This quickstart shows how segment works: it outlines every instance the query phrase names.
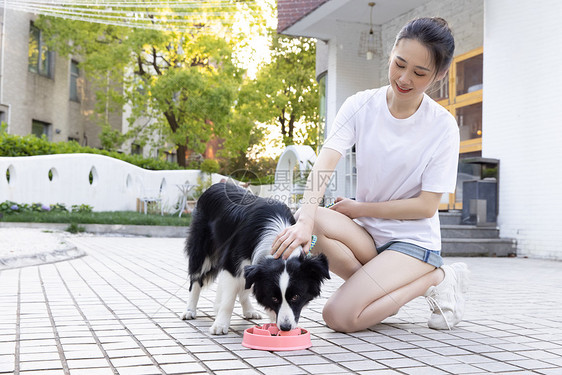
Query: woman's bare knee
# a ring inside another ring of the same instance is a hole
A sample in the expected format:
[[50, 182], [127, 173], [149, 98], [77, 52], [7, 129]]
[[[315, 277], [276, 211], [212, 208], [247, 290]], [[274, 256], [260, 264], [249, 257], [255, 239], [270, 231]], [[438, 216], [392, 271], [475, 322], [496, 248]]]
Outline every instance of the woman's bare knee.
[[356, 331], [354, 323], [356, 319], [354, 315], [350, 311], [346, 311], [339, 306], [329, 300], [326, 304], [323, 310], [323, 318], [327, 326], [334, 330], [334, 331], [348, 333]]
[[365, 229], [348, 217], [338, 212], [325, 208], [319, 208], [315, 219], [313, 233], [317, 235], [318, 239], [319, 247], [322, 247], [322, 242], [327, 242], [332, 240], [336, 240], [340, 244], [351, 250], [355, 258], [364, 264], [376, 255], [376, 250], [373, 239]]
[[344, 319], [339, 319], [340, 315], [327, 303], [324, 308], [322, 314], [324, 320], [327, 326], [334, 330], [338, 332], [346, 332], [343, 326], [342, 321]]

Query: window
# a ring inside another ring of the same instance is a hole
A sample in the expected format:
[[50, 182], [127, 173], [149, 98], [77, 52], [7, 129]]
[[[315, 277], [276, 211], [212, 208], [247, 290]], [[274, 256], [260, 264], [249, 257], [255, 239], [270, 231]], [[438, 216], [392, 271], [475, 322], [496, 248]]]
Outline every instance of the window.
[[[481, 157], [483, 132], [482, 125], [483, 79], [483, 48], [481, 47], [458, 56], [453, 59], [448, 76], [444, 80], [444, 84], [436, 90], [431, 90], [427, 93], [456, 117], [460, 132], [460, 160], [469, 157]], [[467, 176], [466, 171], [460, 170], [457, 192], [449, 196], [449, 202], [441, 205], [439, 209], [462, 209], [462, 189], [458, 189], [462, 183], [462, 176]]]
[[78, 66], [78, 62], [71, 60], [70, 79], [70, 100], [72, 101], [79, 102], [78, 87], [78, 81], [80, 73], [79, 70]]
[[447, 73], [445, 77], [440, 81], [433, 86], [428, 89], [427, 94], [434, 100], [439, 102], [445, 100], [449, 98], [449, 73]]
[[51, 78], [54, 58], [52, 52], [49, 51], [47, 46], [43, 43], [41, 31], [31, 23], [30, 25], [29, 42], [29, 49], [28, 54], [29, 58], [28, 63], [28, 67], [29, 71], [35, 73]]
[[33, 120], [32, 123], [32, 134], [40, 138], [43, 136], [48, 137], [46, 138], [50, 140], [51, 124], [37, 120]]
[[157, 158], [161, 158], [158, 155], [162, 156], [162, 157], [165, 161], [172, 162], [177, 162], [177, 155], [170, 150], [166, 149], [160, 149], [157, 151]]
[[136, 90], [139, 95], [146, 95], [148, 91], [148, 83], [147, 78], [138, 74], [135, 74], [133, 78], [134, 80], [134, 84], [136, 88]]
[[142, 155], [143, 151], [143, 149], [140, 145], [136, 144], [132, 144], [131, 147], [131, 154], [134, 155]]
[[468, 93], [475, 92], [483, 88], [483, 54], [478, 49], [475, 55], [472, 53], [467, 54], [464, 59], [456, 58], [460, 61], [456, 61], [456, 96], [460, 96]]
[[460, 129], [460, 138], [461, 142], [469, 141], [470, 140], [480, 138], [482, 135], [482, 102], [478, 102], [465, 106], [459, 107], [456, 111], [456, 115], [457, 123]]
[[429, 94], [435, 99], [455, 116], [460, 127], [461, 137], [460, 154], [481, 152], [482, 148], [482, 120], [483, 76], [483, 48], [481, 47], [454, 58], [449, 71], [448, 81], [444, 86], [448, 90], [442, 90]]

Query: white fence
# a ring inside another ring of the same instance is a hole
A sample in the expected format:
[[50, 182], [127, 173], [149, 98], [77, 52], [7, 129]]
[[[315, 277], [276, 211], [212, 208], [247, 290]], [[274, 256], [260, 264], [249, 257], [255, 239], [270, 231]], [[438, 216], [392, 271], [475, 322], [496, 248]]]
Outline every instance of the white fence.
[[[23, 157], [0, 157], [0, 202], [8, 200], [20, 203], [36, 203], [48, 204], [63, 203], [69, 208], [73, 205], [88, 204], [96, 211], [133, 211], [137, 209], [139, 199], [148, 198], [161, 200], [165, 212], [173, 212], [182, 195], [182, 190], [187, 186], [196, 186], [201, 173], [197, 170], [174, 170], [154, 171], [146, 170], [114, 158], [93, 154], [58, 154], [54, 155]], [[212, 174], [212, 183], [219, 182], [225, 176]]]

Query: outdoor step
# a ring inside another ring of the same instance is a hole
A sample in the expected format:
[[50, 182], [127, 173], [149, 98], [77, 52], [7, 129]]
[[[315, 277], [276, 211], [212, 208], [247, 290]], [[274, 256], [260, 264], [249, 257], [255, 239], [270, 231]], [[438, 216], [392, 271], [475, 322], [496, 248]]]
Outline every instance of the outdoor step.
[[496, 227], [480, 227], [468, 225], [441, 225], [441, 232], [442, 238], [493, 238], [497, 239], [499, 236], [499, 229]]
[[460, 225], [461, 223], [461, 212], [459, 211], [450, 211], [446, 212], [440, 212], [439, 215], [441, 225]]
[[458, 238], [442, 238], [442, 256], [489, 256], [493, 257], [512, 256], [517, 253], [516, 242], [514, 239], [498, 239]]
[[513, 239], [503, 238], [499, 238], [499, 230], [496, 226], [490, 227], [480, 227], [472, 225], [465, 225], [461, 224], [461, 211], [439, 212], [441, 226], [442, 244], [442, 255], [447, 256], [511, 256], [517, 254], [516, 241]]

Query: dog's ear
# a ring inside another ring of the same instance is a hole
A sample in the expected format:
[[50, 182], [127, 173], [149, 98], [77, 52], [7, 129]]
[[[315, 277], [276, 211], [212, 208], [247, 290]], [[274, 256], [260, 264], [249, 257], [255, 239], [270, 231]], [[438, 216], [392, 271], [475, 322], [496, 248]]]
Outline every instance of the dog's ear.
[[244, 268], [245, 285], [245, 289], [249, 289], [254, 283], [259, 272], [260, 272], [259, 269], [260, 268], [255, 265], [244, 266]]
[[305, 274], [310, 275], [317, 275], [320, 280], [330, 279], [329, 268], [327, 257], [321, 253], [317, 255], [305, 257], [301, 265], [301, 269]]

